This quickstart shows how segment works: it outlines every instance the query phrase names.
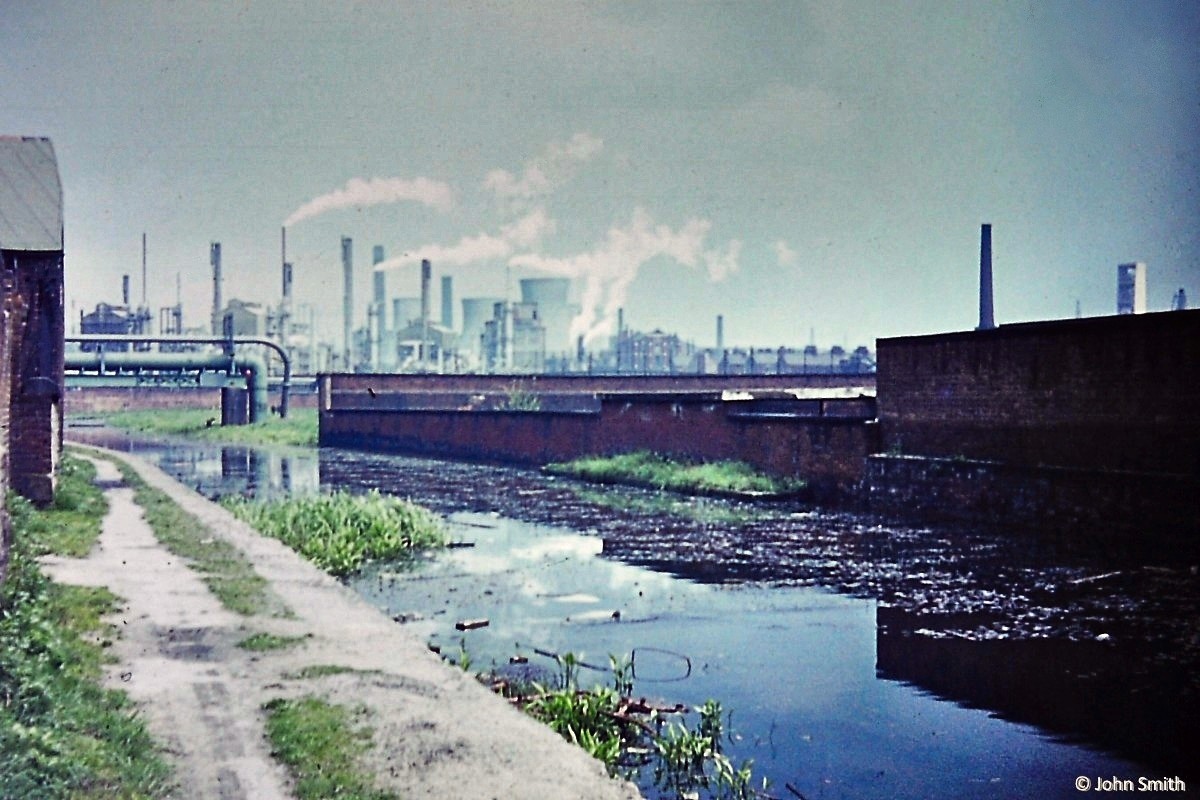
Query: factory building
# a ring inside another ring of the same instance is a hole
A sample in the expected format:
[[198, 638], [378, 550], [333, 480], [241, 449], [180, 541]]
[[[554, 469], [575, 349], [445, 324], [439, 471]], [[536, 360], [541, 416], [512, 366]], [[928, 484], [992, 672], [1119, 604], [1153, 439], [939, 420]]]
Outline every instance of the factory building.
[[483, 349], [482, 344], [486, 323], [493, 318], [495, 307], [503, 302], [499, 297], [475, 297], [462, 299], [462, 322], [460, 342], [460, 349], [469, 362], [479, 365]]
[[499, 302], [494, 305], [492, 318], [485, 322], [482, 338], [482, 366], [486, 372], [506, 372], [535, 373], [544, 371], [546, 360], [546, 330], [539, 318], [538, 306], [533, 303], [509, 303]]

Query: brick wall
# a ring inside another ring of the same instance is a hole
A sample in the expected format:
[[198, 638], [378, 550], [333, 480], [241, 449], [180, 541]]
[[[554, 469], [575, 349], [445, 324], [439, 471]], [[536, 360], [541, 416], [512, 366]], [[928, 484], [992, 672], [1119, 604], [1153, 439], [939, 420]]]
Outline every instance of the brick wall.
[[[181, 387], [67, 387], [64, 404], [66, 414], [75, 416], [129, 410], [181, 409], [205, 409], [220, 412], [220, 388]], [[292, 392], [289, 396], [289, 409], [316, 408], [316, 395], [312, 393], [300, 393]], [[271, 404], [278, 405], [278, 392], [271, 392]]]
[[1200, 314], [1198, 310], [1000, 326], [994, 330], [879, 340], [877, 378], [882, 446], [885, 451], [931, 456], [977, 458], [1031, 466], [1047, 465], [1200, 475]]
[[643, 450], [703, 460], [741, 460], [773, 475], [805, 478], [824, 497], [847, 491], [861, 479], [865, 457], [876, 446], [868, 419], [874, 416], [873, 403], [860, 403], [858, 415], [812, 417], [739, 413], [739, 401], [723, 402], [714, 393], [638, 394], [605, 394], [596, 412], [567, 412], [419, 410], [321, 410], [320, 439], [322, 444], [537, 466], [591, 454], [611, 454]]

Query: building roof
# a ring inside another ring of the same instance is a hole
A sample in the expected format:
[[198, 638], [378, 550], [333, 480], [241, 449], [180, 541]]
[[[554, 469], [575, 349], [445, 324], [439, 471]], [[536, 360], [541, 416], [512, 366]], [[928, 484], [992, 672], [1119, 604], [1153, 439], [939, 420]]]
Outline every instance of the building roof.
[[52, 143], [48, 138], [0, 136], [0, 249], [24, 251], [63, 251], [63, 215], [62, 192], [57, 163]]

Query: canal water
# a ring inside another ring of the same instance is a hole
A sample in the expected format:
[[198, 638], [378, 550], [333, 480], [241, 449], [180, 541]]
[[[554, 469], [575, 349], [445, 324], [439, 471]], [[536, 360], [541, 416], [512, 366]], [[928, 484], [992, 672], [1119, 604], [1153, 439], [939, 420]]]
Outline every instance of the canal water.
[[[1079, 796], [1080, 781], [1175, 777], [1199, 779], [1192, 766], [1196, 741], [1196, 577], [1186, 564], [1145, 565], [1128, 553], [1082, 554], [1070, 544], [1051, 540], [1013, 542], [976, 532], [939, 530], [799, 506], [671, 497], [648, 491], [591, 487], [522, 470], [338, 450], [279, 450], [140, 440], [102, 429], [72, 429], [68, 437], [137, 453], [210, 498], [230, 494], [266, 497], [334, 489], [373, 489], [412, 499], [445, 515], [455, 547], [409, 564], [375, 564], [348, 582], [356, 591], [453, 660], [469, 659], [470, 670], [520, 671], [523, 677], [551, 678], [559, 671], [555, 657], [571, 653], [581, 662], [580, 682], [611, 683], [610, 655], [631, 661], [636, 694], [668, 706], [718, 699], [727, 715], [728, 754], [736, 763], [752, 758], [756, 778], [768, 777], [771, 796], [815, 798], [982, 798]], [[460, 632], [456, 622], [486, 619], [488, 625]]]

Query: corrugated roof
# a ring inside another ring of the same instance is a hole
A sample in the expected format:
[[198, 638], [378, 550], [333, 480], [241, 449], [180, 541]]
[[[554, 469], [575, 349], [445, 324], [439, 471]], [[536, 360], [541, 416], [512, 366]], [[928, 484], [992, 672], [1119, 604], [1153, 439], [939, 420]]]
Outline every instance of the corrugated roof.
[[57, 163], [52, 143], [48, 138], [0, 136], [0, 249], [26, 251], [63, 251], [63, 219], [62, 192]]

